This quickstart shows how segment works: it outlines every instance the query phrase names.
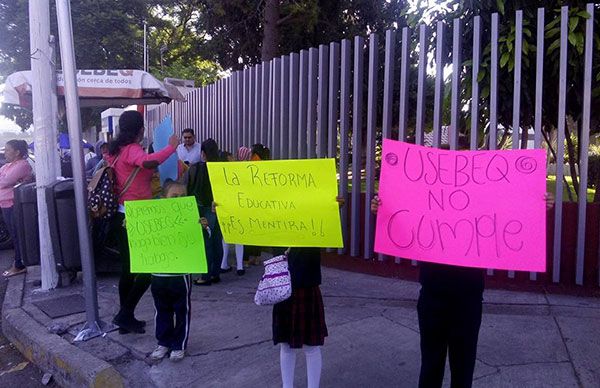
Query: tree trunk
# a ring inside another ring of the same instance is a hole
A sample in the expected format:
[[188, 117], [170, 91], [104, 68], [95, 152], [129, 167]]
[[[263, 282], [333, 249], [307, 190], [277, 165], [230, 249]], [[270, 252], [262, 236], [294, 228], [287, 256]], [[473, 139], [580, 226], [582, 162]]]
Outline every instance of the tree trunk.
[[[577, 124], [571, 117], [566, 118], [565, 134], [567, 145], [567, 156], [570, 169], [573, 185], [576, 195], [579, 195], [579, 182], [577, 170], [578, 161], [579, 159], [576, 152], [575, 147], [571, 138], [571, 133], [577, 133], [576, 128]], [[573, 131], [573, 127], [576, 129]]]
[[505, 130], [497, 146], [497, 149], [503, 149], [503, 148], [510, 137], [512, 135], [506, 130]]
[[520, 149], [527, 149], [527, 145], [529, 138], [529, 129], [524, 127], [523, 126], [521, 133], [521, 140]]
[[595, 191], [594, 197], [593, 200], [594, 203], [600, 203], [600, 189], [598, 189], [600, 186], [600, 174], [598, 174], [595, 179], [594, 186], [596, 190]]
[[280, 6], [280, 0], [266, 0], [263, 12], [263, 35], [261, 56], [262, 61], [269, 61], [278, 55], [279, 45], [279, 32], [278, 25]]
[[595, 189], [596, 188], [593, 200], [594, 203], [600, 203], [600, 189], [598, 189], [600, 186], [600, 175], [599, 173], [596, 177], [594, 184]]
[[[552, 146], [551, 141], [548, 137], [547, 132], [542, 130], [542, 134], [548, 146], [549, 151], [550, 151], [554, 158], [555, 162], [558, 160], [556, 152]], [[563, 182], [567, 190], [568, 197], [570, 202], [573, 202], [573, 196], [565, 176], [563, 175]]]

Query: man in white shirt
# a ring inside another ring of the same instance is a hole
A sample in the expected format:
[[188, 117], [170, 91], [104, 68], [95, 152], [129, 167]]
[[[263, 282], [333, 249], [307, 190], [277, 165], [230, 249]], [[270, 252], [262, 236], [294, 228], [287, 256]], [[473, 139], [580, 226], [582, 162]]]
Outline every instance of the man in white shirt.
[[182, 132], [183, 143], [178, 146], [177, 151], [178, 158], [186, 164], [189, 165], [197, 163], [201, 161], [201, 148], [200, 144], [196, 142], [194, 130], [190, 128], [185, 128]]

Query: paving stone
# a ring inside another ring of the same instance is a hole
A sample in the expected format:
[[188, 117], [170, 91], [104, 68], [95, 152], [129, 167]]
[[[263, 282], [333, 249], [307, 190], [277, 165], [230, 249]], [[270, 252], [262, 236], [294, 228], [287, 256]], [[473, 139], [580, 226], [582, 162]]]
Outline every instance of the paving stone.
[[557, 320], [563, 336], [576, 372], [580, 379], [584, 387], [596, 388], [600, 386], [600, 319], [584, 319], [573, 317], [558, 317]]
[[516, 387], [539, 388], [557, 387], [564, 388], [578, 388], [577, 379], [569, 362], [565, 363], [546, 363], [538, 364], [518, 365], [507, 367], [501, 367], [498, 372], [475, 380], [473, 384], [473, 388], [501, 388]]
[[518, 316], [484, 315], [480, 331], [478, 349], [478, 358], [483, 362], [492, 366], [501, 366], [547, 362], [561, 362], [568, 361], [568, 356], [559, 331], [553, 317], [535, 316]]

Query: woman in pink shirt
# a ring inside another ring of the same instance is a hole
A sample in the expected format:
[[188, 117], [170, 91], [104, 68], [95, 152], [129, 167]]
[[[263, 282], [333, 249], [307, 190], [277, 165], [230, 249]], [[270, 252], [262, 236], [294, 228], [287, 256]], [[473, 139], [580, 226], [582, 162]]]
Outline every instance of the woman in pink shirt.
[[119, 117], [119, 133], [116, 139], [110, 143], [107, 159], [108, 163], [114, 166], [116, 174], [116, 192], [120, 193], [119, 204], [119, 211], [113, 219], [112, 226], [116, 237], [122, 263], [122, 271], [119, 283], [120, 309], [117, 315], [113, 318], [113, 323], [120, 328], [119, 333], [124, 334], [131, 332], [144, 333], [145, 322], [137, 320], [134, 315], [135, 307], [151, 283], [151, 274], [131, 274], [130, 269], [130, 258], [129, 247], [125, 225], [125, 213], [124, 202], [127, 201], [152, 199], [151, 181], [155, 169], [177, 150], [178, 140], [177, 136], [171, 136], [168, 146], [157, 152], [148, 155], [139, 144], [143, 138], [144, 130], [143, 116], [138, 111], [126, 111]]
[[9, 277], [24, 273], [26, 272], [26, 268], [21, 260], [17, 235], [13, 216], [14, 194], [14, 186], [18, 184], [31, 181], [33, 178], [31, 167], [26, 159], [28, 156], [28, 147], [26, 142], [22, 140], [11, 140], [6, 143], [5, 150], [5, 156], [7, 163], [0, 168], [0, 206], [4, 220], [12, 239], [14, 247], [14, 263], [11, 268], [3, 272], [3, 277]]

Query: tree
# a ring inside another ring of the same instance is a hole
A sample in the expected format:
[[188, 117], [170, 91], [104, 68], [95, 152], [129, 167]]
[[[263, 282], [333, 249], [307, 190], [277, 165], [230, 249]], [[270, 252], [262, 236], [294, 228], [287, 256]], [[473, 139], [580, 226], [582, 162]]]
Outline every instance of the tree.
[[373, 32], [381, 32], [398, 24], [404, 24], [406, 18], [400, 14], [408, 5], [408, 1], [398, 0], [353, 1], [349, 0], [233, 0], [225, 2], [214, 0], [200, 0], [202, 11], [194, 26], [195, 30], [210, 36], [204, 47], [204, 56], [218, 62], [222, 67], [236, 70], [268, 60], [274, 57], [339, 40]]
[[192, 0], [184, 1], [170, 0], [172, 1], [162, 1], [160, 5], [150, 6], [148, 19], [149, 31], [148, 41], [149, 51], [149, 62], [150, 72], [160, 79], [167, 77], [189, 79], [194, 80], [197, 86], [208, 84], [213, 82], [219, 78], [222, 69], [218, 64], [203, 57], [201, 53], [202, 46], [206, 43], [208, 36], [195, 30], [193, 26], [195, 21], [201, 16], [202, 6], [199, 1]]
[[[145, 0], [134, 0], [126, 2], [117, 2], [106, 0], [84, 0], [72, 3], [72, 13], [74, 29], [76, 62], [79, 68], [140, 68], [142, 61], [142, 49], [134, 43], [141, 40], [140, 23], [146, 16]], [[30, 67], [28, 0], [0, 0], [0, 40], [0, 82], [12, 72], [26, 70]], [[14, 107], [3, 106], [2, 114], [12, 118], [25, 130], [31, 125], [31, 113]], [[82, 109], [82, 116], [84, 127], [99, 124], [100, 109]], [[51, 32], [57, 37], [56, 19], [54, 16], [51, 20]], [[51, 2], [51, 15], [56, 15], [54, 2]], [[57, 62], [61, 61], [57, 48]]]
[[[214, 81], [219, 75], [220, 68], [212, 62], [205, 60], [198, 52], [204, 37], [194, 33], [190, 20], [197, 16], [196, 6], [199, 2], [190, 0], [184, 1], [135, 0], [123, 1], [101, 0], [80, 0], [72, 4], [75, 53], [78, 69], [143, 69], [143, 21], [148, 19], [150, 27], [150, 69], [159, 79], [169, 76], [179, 78], [190, 78], [201, 84]], [[28, 0], [0, 0], [0, 82], [12, 72], [30, 69], [28, 5]], [[32, 123], [31, 113], [24, 110], [3, 105], [0, 113], [14, 119], [24, 130]], [[101, 109], [82, 108], [82, 120], [84, 127], [99, 126]], [[160, 67], [160, 56], [158, 52], [163, 45], [168, 45], [167, 64], [164, 73]], [[51, 31], [57, 37], [56, 18], [51, 18]], [[54, 2], [51, 2], [51, 15], [55, 15]], [[61, 57], [57, 51], [57, 62]]]
[[[488, 118], [491, 53], [490, 35], [491, 31], [491, 14], [496, 11], [500, 13], [499, 34], [499, 46], [498, 95], [504, 97], [498, 99], [498, 123], [512, 132], [512, 99], [504, 96], [513, 96], [514, 61], [515, 57], [515, 10], [523, 10], [523, 31], [520, 122], [522, 128], [532, 127], [534, 123], [536, 68], [536, 31], [538, 6], [545, 6], [544, 72], [542, 116], [543, 131], [548, 147], [554, 152], [550, 134], [557, 129], [559, 63], [560, 27], [560, 6], [569, 4], [568, 40], [567, 100], [565, 133], [569, 165], [576, 192], [578, 188], [577, 167], [579, 160], [577, 146], [571, 142], [571, 133], [581, 134], [581, 119], [583, 99], [583, 68], [585, 23], [589, 16], [585, 9], [586, 1], [546, 1], [541, 4], [524, 0], [514, 1], [499, 0], [495, 1], [465, 2], [455, 0], [446, 2], [441, 9], [426, 7], [419, 9], [420, 17], [426, 15], [434, 21], [440, 20], [451, 26], [452, 18], [459, 17], [463, 20], [463, 32], [464, 40], [462, 56], [467, 71], [462, 74], [462, 83], [463, 87], [462, 104], [470, 103], [471, 96], [471, 69], [472, 46], [467, 42], [472, 42], [473, 32], [472, 16], [481, 15], [481, 25], [482, 55], [478, 80], [481, 86], [480, 106], [482, 123], [487, 122]], [[592, 74], [594, 74], [592, 107], [600, 106], [600, 77], [596, 76], [600, 71], [600, 52], [595, 48]], [[599, 109], [592, 109], [592, 132], [599, 132], [600, 114]], [[599, 20], [595, 17], [595, 27], [594, 44], [597, 48], [600, 42], [598, 32]], [[464, 126], [460, 129], [466, 134], [469, 130]], [[449, 33], [447, 44], [451, 46], [451, 37]]]

